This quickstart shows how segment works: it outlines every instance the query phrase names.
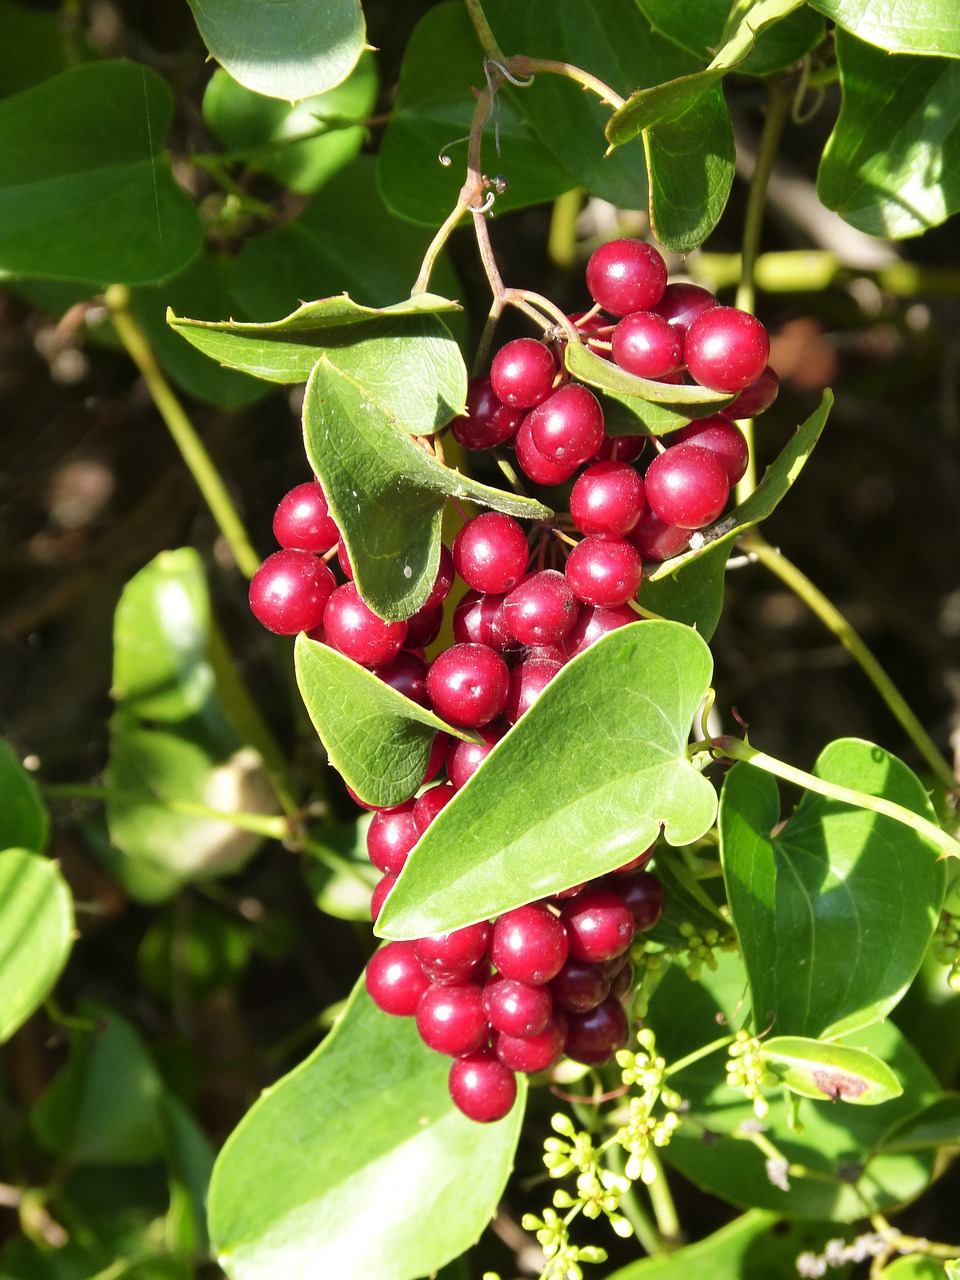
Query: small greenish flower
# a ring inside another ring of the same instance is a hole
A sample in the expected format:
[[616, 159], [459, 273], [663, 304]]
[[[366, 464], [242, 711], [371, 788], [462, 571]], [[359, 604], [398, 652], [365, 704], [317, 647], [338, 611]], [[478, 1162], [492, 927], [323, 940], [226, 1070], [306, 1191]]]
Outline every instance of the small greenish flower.
[[729, 1049], [729, 1058], [726, 1064], [726, 1083], [731, 1087], [741, 1090], [752, 1103], [757, 1119], [765, 1119], [770, 1107], [762, 1094], [763, 1087], [772, 1087], [777, 1084], [777, 1077], [767, 1069], [761, 1055], [760, 1040], [741, 1028]]

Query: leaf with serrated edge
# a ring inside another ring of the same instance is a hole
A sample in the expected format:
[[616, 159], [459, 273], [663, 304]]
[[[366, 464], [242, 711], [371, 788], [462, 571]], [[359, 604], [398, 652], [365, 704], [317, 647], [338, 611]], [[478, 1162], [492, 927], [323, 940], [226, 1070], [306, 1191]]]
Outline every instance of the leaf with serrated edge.
[[443, 465], [404, 431], [390, 403], [375, 394], [368, 384], [338, 368], [325, 354], [318, 361], [308, 383], [303, 406], [304, 436], [307, 455], [322, 485], [332, 514], [339, 527], [362, 597], [379, 616], [394, 620], [408, 618], [422, 605], [432, 589], [438, 571], [441, 514], [447, 496], [466, 499], [519, 518], [542, 519], [551, 513], [540, 503], [480, 484]]
[[445, 723], [431, 711], [418, 705], [342, 654], [301, 634], [295, 642], [295, 666], [298, 685], [308, 712], [332, 764], [361, 799], [380, 808], [404, 802], [421, 785], [437, 731], [461, 737], [471, 736]]
[[717, 804], [713, 786], [687, 761], [686, 748], [691, 723], [711, 680], [712, 659], [705, 642], [690, 629], [671, 622], [642, 621], [611, 632], [561, 669], [533, 706], [487, 756], [473, 776], [432, 823], [411, 855], [379, 918], [378, 931], [387, 937], [413, 938], [473, 923], [617, 868], [650, 845], [662, 827], [669, 843], [685, 845], [702, 836], [713, 823]]
[[779, 1036], [761, 1043], [760, 1055], [765, 1065], [774, 1072], [788, 1089], [802, 1096], [821, 1100], [842, 1101], [858, 1105], [875, 1105], [902, 1095], [903, 1089], [894, 1072], [872, 1053], [855, 1047], [826, 1043], [804, 1037]]
[[[722, 862], [729, 903], [750, 981], [755, 1023], [785, 1034], [835, 1038], [882, 1018], [897, 1004], [920, 967], [937, 921], [944, 890], [944, 865], [937, 860], [940, 849], [914, 830], [875, 812], [834, 801], [808, 790], [790, 819], [780, 828], [780, 796], [776, 780], [745, 763], [734, 766], [723, 783], [719, 821]], [[839, 739], [823, 750], [813, 769], [815, 776], [873, 795], [881, 795], [933, 820], [934, 812], [922, 784], [902, 762], [873, 744], [855, 739]]]
[[332, 1032], [309, 1058], [262, 1095], [228, 1139], [216, 1163], [209, 1196], [210, 1233], [220, 1263], [233, 1280], [349, 1280], [409, 1280], [428, 1275], [472, 1245], [490, 1221], [510, 1172], [524, 1110], [526, 1081], [518, 1076], [518, 1101], [508, 1116], [492, 1124], [477, 1124], [456, 1111], [448, 1091], [449, 1060], [424, 1046], [411, 1019], [391, 1018], [372, 1005], [361, 979]]

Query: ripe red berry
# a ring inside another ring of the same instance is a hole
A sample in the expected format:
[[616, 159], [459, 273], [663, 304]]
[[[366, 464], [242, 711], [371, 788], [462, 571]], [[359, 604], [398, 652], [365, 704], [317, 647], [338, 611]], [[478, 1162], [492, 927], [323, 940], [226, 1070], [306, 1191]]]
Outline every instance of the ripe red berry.
[[666, 319], [652, 312], [644, 311], [630, 314], [622, 318], [612, 333], [611, 348], [614, 361], [619, 367], [636, 376], [649, 379], [661, 378], [680, 369], [683, 363], [683, 337], [677, 326], [671, 326]]
[[707, 290], [690, 283], [680, 282], [672, 284], [667, 284], [662, 297], [653, 310], [671, 325], [679, 330], [682, 335], [686, 333], [694, 319], [704, 312], [718, 305], [715, 296]]
[[455, 578], [455, 567], [452, 552], [445, 545], [441, 544], [437, 574], [429, 596], [421, 607], [422, 610], [429, 610], [441, 605], [449, 593]]
[[637, 931], [644, 931], [653, 927], [659, 920], [662, 914], [664, 902], [664, 895], [661, 883], [651, 872], [639, 871], [632, 874], [617, 875], [606, 883], [611, 892], [617, 895], [632, 912]]
[[637, 524], [628, 536], [640, 554], [643, 561], [663, 561], [681, 553], [689, 547], [690, 531], [666, 523], [648, 506], [641, 516]]
[[590, 294], [597, 303], [612, 315], [623, 316], [636, 311], [649, 310], [661, 299], [667, 282], [667, 269], [663, 258], [654, 247], [639, 240], [622, 239], [603, 244], [591, 256], [586, 267], [586, 283]]
[[390, 661], [383, 665], [374, 668], [374, 674], [386, 684], [412, 701], [422, 706], [429, 706], [426, 688], [427, 662], [408, 650], [403, 649]]
[[686, 442], [695, 444], [713, 453], [722, 464], [732, 488], [746, 472], [749, 456], [749, 447], [743, 432], [731, 421], [719, 415], [709, 417], [695, 421], [671, 434], [671, 440], [677, 443]]
[[397, 656], [406, 639], [408, 626], [405, 621], [389, 622], [376, 615], [363, 601], [355, 585], [351, 582], [338, 587], [330, 594], [323, 616], [323, 629], [326, 643], [360, 664], [369, 667], [383, 666]]
[[667, 449], [650, 463], [645, 476], [645, 488], [648, 505], [665, 523], [689, 530], [699, 529], [717, 518], [726, 504], [730, 487], [724, 465], [713, 453], [695, 444], [681, 443]]
[[428, 936], [417, 940], [414, 945], [415, 954], [425, 973], [434, 982], [448, 982], [463, 978], [471, 973], [486, 955], [492, 927], [484, 921], [455, 930]]
[[490, 946], [490, 958], [501, 975], [534, 985], [543, 985], [556, 975], [566, 960], [569, 948], [566, 932], [560, 920], [546, 906], [533, 903], [506, 912], [495, 921]]
[[333, 575], [327, 566], [313, 554], [304, 550], [286, 549], [272, 554], [258, 568], [250, 584], [249, 599], [251, 610], [260, 623], [277, 634], [289, 635], [312, 630], [321, 624], [328, 600], [336, 585]]
[[370, 997], [381, 1010], [395, 1016], [412, 1016], [416, 1013], [418, 1002], [430, 984], [414, 954], [414, 943], [410, 941], [391, 941], [382, 946], [368, 962], [365, 972], [365, 984]]
[[497, 353], [492, 362], [490, 377], [493, 392], [503, 404], [518, 408], [531, 408], [545, 400], [550, 395], [557, 370], [553, 354], [540, 342], [532, 338], [521, 338], [506, 343]]
[[443, 623], [444, 614], [442, 604], [429, 609], [422, 608], [412, 615], [407, 621], [407, 637], [405, 643], [405, 648], [416, 649], [422, 649], [433, 642], [439, 633]]
[[514, 440], [518, 465], [526, 476], [536, 484], [551, 486], [563, 483], [571, 477], [579, 467], [579, 462], [558, 463], [548, 458], [540, 452], [533, 440], [531, 427], [532, 411], [524, 419]]
[[323, 554], [337, 544], [340, 536], [339, 528], [329, 514], [326, 499], [318, 482], [314, 480], [297, 486], [288, 492], [278, 504], [273, 522], [273, 533], [281, 547]]
[[453, 559], [456, 570], [468, 586], [485, 593], [504, 593], [516, 585], [524, 574], [529, 556], [529, 551], [525, 534], [518, 521], [499, 512], [485, 512], [468, 521], [457, 534], [453, 544]]
[[779, 388], [779, 377], [768, 364], [757, 378], [741, 391], [733, 402], [720, 411], [721, 416], [731, 419], [745, 419], [758, 416], [767, 410], [777, 399]]
[[503, 621], [508, 630], [520, 644], [528, 646], [556, 645], [560, 643], [575, 623], [580, 607], [563, 574], [555, 570], [542, 570], [532, 574], [508, 593], [503, 602]]
[[388, 874], [383, 876], [374, 888], [370, 905], [371, 917], [375, 923], [378, 919], [383, 903], [395, 884], [397, 879], [395, 875]]
[[572, 487], [569, 504], [571, 516], [580, 532], [610, 538], [622, 538], [635, 526], [645, 507], [644, 483], [637, 471], [627, 463], [610, 461], [594, 464], [583, 471]]
[[553, 1011], [553, 1004], [549, 987], [542, 985], [533, 985], [496, 975], [488, 980], [483, 989], [483, 1004], [488, 1021], [493, 1029], [512, 1036], [527, 1037], [537, 1034], [544, 1030]]
[[578, 466], [590, 459], [604, 440], [604, 415], [596, 396], [582, 384], [571, 382], [560, 387], [528, 415], [531, 440], [538, 452], [548, 461], [561, 466]]
[[767, 333], [761, 322], [748, 313], [735, 308], [718, 306], [705, 311], [690, 324], [685, 340], [684, 357], [690, 375], [703, 386], [717, 391], [740, 392], [760, 375], [766, 365], [770, 345]]
[[629, 1030], [626, 1016], [618, 1000], [610, 997], [587, 1013], [568, 1015], [567, 1055], [575, 1061], [592, 1066], [600, 1066], [609, 1061], [618, 1050], [624, 1048], [628, 1040]]
[[451, 1098], [458, 1109], [470, 1119], [480, 1123], [495, 1122], [507, 1115], [515, 1103], [517, 1089], [515, 1074], [502, 1063], [490, 1048], [481, 1048], [475, 1052], [458, 1058], [451, 1065], [448, 1084]]
[[629, 908], [617, 894], [601, 888], [590, 888], [563, 904], [561, 918], [567, 931], [571, 958], [590, 963], [599, 963], [611, 960], [625, 952], [633, 938], [634, 920]]
[[461, 985], [431, 984], [424, 992], [417, 1005], [416, 1016], [417, 1029], [422, 1039], [431, 1048], [443, 1054], [458, 1055], [472, 1053], [485, 1044], [489, 1033], [489, 1028], [483, 1008], [481, 988], [474, 984], [468, 983]]
[[450, 425], [453, 436], [463, 447], [473, 449], [488, 449], [512, 439], [518, 429], [524, 415], [523, 409], [504, 404], [495, 394], [489, 378], [477, 378], [470, 381], [466, 400], [467, 414], [454, 418]]
[[513, 1070], [532, 1073], [546, 1070], [560, 1060], [563, 1055], [567, 1037], [567, 1017], [561, 1013], [554, 1013], [542, 1031], [527, 1037], [513, 1036], [494, 1030], [491, 1040], [494, 1051], [500, 1061]]
[[438, 814], [454, 796], [456, 790], [448, 783], [441, 783], [430, 788], [416, 799], [412, 813], [414, 825], [418, 835], [422, 835]]
[[430, 667], [427, 677], [427, 687], [430, 700], [438, 715], [458, 727], [477, 728], [488, 723], [500, 714], [506, 701], [509, 673], [506, 663], [493, 649], [481, 644], [457, 644], [438, 655]]
[[593, 606], [584, 606], [581, 610], [576, 623], [564, 642], [564, 648], [569, 658], [575, 657], [608, 632], [637, 621], [639, 616], [626, 604], [610, 609]]
[[412, 799], [389, 811], [379, 811], [374, 814], [367, 831], [366, 842], [368, 854], [372, 863], [382, 872], [395, 876], [399, 875], [409, 853], [418, 838], [413, 818], [414, 801]]
[[500, 594], [486, 594], [476, 591], [468, 591], [463, 597], [455, 610], [452, 627], [455, 641], [459, 643], [484, 644], [500, 653], [514, 647], [516, 642], [505, 626], [502, 607], [505, 596]]
[[562, 662], [549, 659], [532, 657], [518, 662], [510, 673], [508, 692], [503, 712], [504, 719], [510, 724], [514, 724], [530, 708], [557, 673], [564, 666]]
[[597, 965], [569, 958], [562, 970], [548, 985], [555, 1007], [566, 1013], [584, 1013], [594, 1008], [607, 998], [610, 990], [610, 980], [602, 968]]
[[503, 734], [503, 729], [495, 726], [487, 725], [478, 731], [484, 742], [478, 743], [462, 739], [451, 739], [446, 758], [446, 768], [448, 779], [455, 790], [459, 790], [470, 778]]
[[642, 562], [634, 545], [623, 539], [609, 539], [589, 534], [572, 549], [566, 563], [565, 574], [568, 583], [575, 596], [586, 604], [610, 608], [624, 604], [636, 594], [642, 579]]

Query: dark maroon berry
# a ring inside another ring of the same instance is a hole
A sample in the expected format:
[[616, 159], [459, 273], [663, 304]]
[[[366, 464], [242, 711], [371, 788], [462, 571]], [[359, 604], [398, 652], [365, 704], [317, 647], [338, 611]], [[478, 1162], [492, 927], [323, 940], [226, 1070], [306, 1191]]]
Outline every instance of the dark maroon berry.
[[558, 973], [567, 958], [569, 947], [566, 931], [559, 918], [543, 905], [532, 903], [509, 911], [499, 917], [494, 924], [489, 957], [502, 976], [535, 985], [543, 985]]
[[638, 616], [627, 604], [610, 609], [593, 606], [584, 606], [581, 610], [576, 624], [564, 641], [564, 648], [569, 658], [577, 656], [602, 636], [625, 625], [638, 621]]
[[619, 367], [636, 376], [648, 379], [659, 379], [680, 369], [683, 363], [683, 337], [680, 331], [660, 316], [650, 311], [642, 311], [626, 315], [614, 329], [611, 340], [611, 350], [614, 361]]
[[624, 956], [624, 963], [610, 978], [610, 989], [609, 994], [611, 998], [624, 1001], [632, 995], [635, 976], [633, 964]]
[[595, 463], [615, 461], [626, 463], [636, 461], [644, 452], [648, 438], [644, 435], [614, 435], [607, 436], [593, 457], [588, 461]]
[[500, 594], [486, 594], [471, 590], [464, 595], [455, 610], [452, 627], [454, 639], [458, 643], [483, 644], [500, 653], [516, 646], [516, 642], [505, 626], [502, 607], [505, 596]]
[[382, 872], [395, 876], [399, 875], [409, 853], [419, 836], [413, 821], [414, 802], [412, 799], [388, 812], [382, 811], [375, 813], [367, 830], [366, 842], [368, 854], [373, 865]]
[[510, 674], [507, 698], [503, 711], [503, 718], [512, 725], [530, 708], [564, 664], [560, 662], [541, 658], [526, 658], [516, 664]]
[[603, 411], [595, 395], [582, 384], [571, 382], [560, 387], [527, 416], [532, 443], [540, 454], [549, 461], [560, 466], [578, 466], [590, 459], [604, 440], [604, 422]]
[[485, 512], [467, 522], [458, 533], [453, 543], [453, 558], [456, 570], [468, 586], [484, 593], [504, 593], [516, 585], [525, 573], [529, 552], [525, 533], [517, 521], [499, 512]]
[[333, 575], [326, 565], [311, 552], [299, 550], [281, 550], [268, 557], [257, 570], [250, 584], [249, 599], [251, 610], [260, 623], [277, 634], [289, 635], [312, 630], [321, 624], [327, 602], [336, 585]]
[[374, 674], [386, 684], [410, 700], [422, 706], [429, 707], [426, 689], [427, 662], [408, 650], [401, 650], [392, 660], [385, 664], [374, 668]]
[[499, 716], [505, 704], [510, 674], [505, 662], [493, 649], [481, 644], [457, 644], [438, 655], [428, 670], [427, 685], [430, 700], [438, 715], [452, 724], [464, 728], [479, 728]]
[[430, 788], [415, 800], [413, 810], [413, 822], [418, 835], [422, 835], [438, 814], [454, 796], [456, 790], [448, 783], [441, 783]]
[[629, 908], [619, 895], [604, 889], [592, 887], [564, 904], [560, 914], [569, 938], [569, 954], [573, 959], [591, 963], [601, 963], [615, 958], [627, 950], [634, 935], [634, 919]]
[[551, 486], [560, 484], [571, 478], [578, 468], [580, 462], [557, 463], [543, 455], [534, 443], [531, 430], [532, 411], [526, 415], [514, 441], [518, 465], [525, 475], [536, 484]]
[[462, 739], [452, 739], [447, 753], [446, 770], [451, 785], [458, 791], [466, 783], [489, 753], [504, 731], [501, 727], [487, 725], [477, 730], [484, 742], [478, 743]]
[[372, 921], [377, 922], [383, 903], [396, 882], [397, 877], [393, 875], [384, 875], [374, 888], [370, 907]]
[[705, 311], [718, 305], [715, 296], [707, 290], [691, 283], [679, 282], [674, 284], [667, 284], [662, 297], [653, 309], [656, 313], [684, 335], [693, 321]]
[[514, 437], [524, 415], [525, 410], [504, 404], [495, 394], [489, 378], [472, 379], [468, 387], [466, 415], [455, 418], [450, 424], [453, 436], [463, 447], [471, 449], [487, 449], [506, 442]]
[[580, 532], [608, 538], [622, 538], [635, 526], [645, 507], [645, 500], [643, 480], [635, 469], [626, 463], [613, 461], [594, 464], [583, 471], [572, 487], [569, 506], [572, 519]]
[[452, 931], [428, 936], [416, 941], [414, 948], [416, 956], [424, 971], [431, 980], [447, 982], [459, 978], [466, 978], [486, 956], [492, 927], [484, 921]]
[[372, 1000], [382, 1011], [395, 1016], [412, 1016], [416, 1013], [418, 1002], [430, 984], [415, 956], [413, 941], [391, 941], [382, 946], [368, 962], [365, 972], [365, 986]]
[[417, 1029], [424, 1042], [437, 1052], [453, 1055], [469, 1054], [484, 1046], [488, 1038], [489, 1028], [483, 1009], [481, 989], [476, 984], [468, 983], [461, 985], [433, 984], [421, 995], [416, 1011]]
[[553, 1012], [553, 1004], [549, 988], [544, 985], [536, 986], [496, 975], [487, 981], [483, 989], [483, 1004], [488, 1021], [493, 1029], [512, 1036], [527, 1037], [538, 1034], [545, 1028]]
[[610, 990], [610, 980], [599, 966], [570, 958], [548, 986], [556, 1008], [567, 1013], [584, 1013], [594, 1008], [607, 998]]
[[770, 347], [768, 335], [762, 323], [753, 316], [736, 308], [718, 306], [705, 311], [690, 324], [685, 341], [684, 356], [688, 372], [702, 386], [722, 392], [740, 392], [761, 375], [766, 364]]
[[609, 1061], [617, 1051], [625, 1047], [628, 1039], [629, 1029], [625, 1013], [618, 1000], [608, 997], [605, 1001], [587, 1013], [569, 1015], [566, 1053], [572, 1060], [591, 1066], [600, 1066]]
[[550, 395], [557, 370], [555, 358], [549, 349], [533, 338], [521, 338], [506, 343], [497, 353], [492, 362], [490, 378], [493, 391], [501, 402], [512, 407], [531, 408], [541, 403]]
[[619, 867], [612, 874], [617, 875], [621, 875], [642, 869], [650, 860], [656, 850], [656, 840], [650, 846], [641, 853]]
[[635, 596], [642, 579], [642, 561], [633, 544], [623, 539], [609, 539], [589, 534], [569, 554], [565, 569], [566, 579], [575, 596], [586, 604], [611, 609], [622, 605]]
[[517, 1087], [514, 1073], [499, 1060], [491, 1048], [481, 1048], [473, 1053], [459, 1057], [451, 1065], [449, 1076], [449, 1093], [456, 1107], [468, 1118], [479, 1123], [490, 1123], [501, 1119], [509, 1113], [516, 1100]]
[[664, 902], [663, 888], [659, 880], [651, 872], [641, 871], [630, 875], [616, 876], [607, 882], [608, 889], [623, 901], [632, 913], [636, 930], [645, 931], [653, 927], [659, 920], [662, 914]]
[[753, 382], [749, 383], [733, 402], [720, 411], [721, 416], [731, 419], [745, 419], [758, 416], [770, 408], [777, 398], [779, 387], [779, 378], [775, 371], [768, 365]]
[[407, 620], [407, 634], [405, 647], [412, 649], [422, 649], [433, 642], [439, 634], [444, 618], [443, 605], [429, 609], [421, 608]]
[[526, 1038], [513, 1036], [494, 1030], [491, 1040], [494, 1051], [500, 1061], [513, 1070], [530, 1074], [546, 1070], [557, 1063], [564, 1054], [567, 1032], [567, 1017], [561, 1013], [554, 1013], [542, 1031]]
[[695, 421], [671, 434], [671, 441], [693, 443], [711, 452], [721, 461], [731, 487], [737, 484], [746, 471], [749, 457], [749, 447], [742, 431], [734, 423], [719, 415]]
[[555, 570], [542, 570], [532, 574], [507, 594], [503, 602], [503, 620], [506, 627], [519, 643], [526, 646], [558, 645], [572, 628], [579, 612], [579, 603], [574, 596], [563, 574]]
[[643, 561], [663, 561], [681, 553], [688, 548], [690, 537], [690, 530], [682, 529], [666, 523], [648, 506], [635, 527], [628, 536], [639, 552]]
[[667, 449], [650, 463], [645, 476], [645, 488], [648, 505], [665, 523], [690, 530], [700, 529], [714, 520], [722, 513], [728, 499], [730, 486], [723, 463], [711, 452], [695, 444], [681, 443]]
[[319, 553], [324, 553], [336, 545], [340, 536], [339, 528], [329, 514], [326, 499], [318, 482], [314, 480], [297, 486], [288, 492], [279, 502], [273, 521], [273, 533], [281, 547]]
[[622, 239], [603, 244], [591, 256], [586, 267], [586, 284], [591, 296], [603, 308], [611, 314], [620, 317], [636, 311], [648, 310], [659, 302], [666, 286], [667, 270], [664, 260], [655, 247], [638, 240]]
[[354, 583], [348, 583], [334, 589], [329, 598], [323, 616], [324, 637], [327, 644], [364, 666], [375, 667], [384, 665], [397, 656], [407, 637], [406, 621], [388, 622], [376, 615], [363, 601]]

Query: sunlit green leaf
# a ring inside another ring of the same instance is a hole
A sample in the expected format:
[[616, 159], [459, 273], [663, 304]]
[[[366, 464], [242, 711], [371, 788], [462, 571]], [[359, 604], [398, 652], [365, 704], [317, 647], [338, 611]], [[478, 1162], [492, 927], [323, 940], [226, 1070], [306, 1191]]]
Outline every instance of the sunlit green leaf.
[[0, 1042], [8, 1039], [45, 999], [65, 965], [74, 937], [73, 901], [70, 891], [55, 862], [25, 849], [11, 847], [0, 851]]
[[867, 1051], [852, 1046], [823, 1042], [803, 1037], [777, 1036], [761, 1042], [760, 1055], [765, 1065], [776, 1074], [788, 1089], [802, 1096], [819, 1100], [841, 1101], [857, 1105], [876, 1105], [902, 1095], [902, 1086], [888, 1066]]
[[960, 25], [953, 0], [920, 0], [905, 7], [899, 0], [808, 0], [811, 5], [842, 28], [864, 41], [890, 51], [960, 57]]
[[9, 743], [0, 737], [0, 794], [4, 798], [0, 808], [0, 848], [17, 847], [42, 851], [46, 844], [49, 825], [48, 816], [35, 781], [22, 765]]

